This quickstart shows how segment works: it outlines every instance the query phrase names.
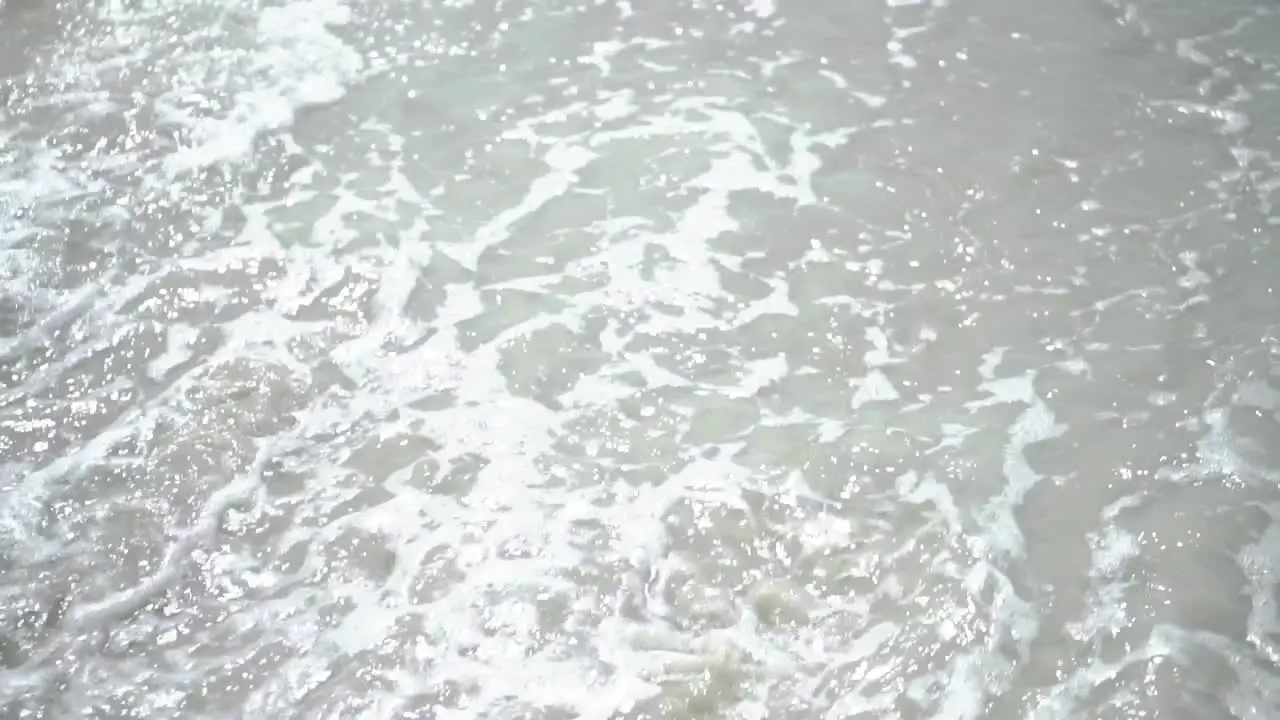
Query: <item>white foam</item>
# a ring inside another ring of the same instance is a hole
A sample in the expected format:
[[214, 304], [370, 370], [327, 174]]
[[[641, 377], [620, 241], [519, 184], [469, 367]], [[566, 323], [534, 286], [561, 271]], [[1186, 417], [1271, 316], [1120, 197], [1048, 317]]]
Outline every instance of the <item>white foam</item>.
[[[191, 532], [179, 528], [162, 572], [73, 614], [77, 621], [118, 620], [189, 575], [201, 575], [236, 623], [268, 634], [262, 644], [226, 650], [300, 649], [245, 701], [249, 714], [272, 714], [335, 691], [385, 693], [366, 714], [390, 717], [399, 699], [453, 685], [467, 700], [439, 717], [511, 713], [518, 702], [603, 720], [715, 673], [750, 677], [741, 716], [764, 717], [792, 693], [827, 716], [895, 711], [905, 698], [938, 717], [979, 718], [1024, 662], [1043, 609], [1020, 596], [1025, 548], [1016, 512], [1039, 478], [1026, 459], [1027, 446], [1058, 436], [1060, 396], [1040, 397], [1036, 383], [1056, 373], [1012, 370], [1013, 348], [990, 348], [978, 366], [981, 397], [962, 404], [963, 386], [914, 395], [917, 354], [967, 351], [932, 305], [942, 293], [971, 293], [966, 276], [907, 285], [897, 263], [925, 242], [908, 229], [805, 228], [838, 207], [813, 189], [827, 159], [856, 150], [874, 161], [875, 147], [845, 148], [856, 126], [818, 132], [819, 112], [801, 121], [751, 111], [773, 101], [747, 78], [723, 81], [743, 98], [727, 99], [631, 84], [632, 49], [658, 45], [590, 38], [589, 78], [607, 80], [595, 103], [577, 100], [501, 129], [496, 112], [474, 131], [527, 141], [546, 166], [486, 196], [482, 217], [441, 215], [431, 173], [414, 171], [442, 137], [464, 144], [477, 139], [365, 123], [360, 140], [334, 139], [348, 153], [382, 141], [369, 172], [392, 177], [374, 191], [362, 173], [299, 172], [293, 182], [310, 188], [253, 208], [233, 250], [194, 247], [172, 267], [214, 273], [234, 258], [270, 259], [282, 268], [246, 294], [261, 303], [226, 323], [210, 363], [254, 360], [289, 377], [260, 383], [297, 423], [273, 439], [239, 438], [299, 477], [269, 488], [251, 470], [214, 493]], [[242, 82], [210, 89], [210, 77], [179, 78], [158, 105], [192, 142], [164, 160], [165, 182], [253, 166], [255, 144], [264, 134], [286, 133], [301, 109], [337, 100], [372, 67], [331, 31], [352, 15], [341, 3], [316, 1], [265, 9], [225, 55], [210, 51], [205, 63], [230, 62]], [[169, 416], [198, 427], [229, 406], [238, 421], [263, 411], [234, 398], [178, 400], [208, 392], [198, 372], [160, 391], [142, 417], [128, 416], [48, 468], [4, 467], [16, 500], [0, 519], [6, 539], [35, 547], [37, 516], [61, 477], [81, 463], [102, 461], [129, 434]], [[484, 285], [487, 250], [551, 251], [520, 231], [575, 191], [609, 199], [603, 218], [567, 229], [588, 236], [561, 270]], [[1126, 621], [1121, 591], [1142, 548], [1111, 508], [1094, 532], [1086, 612], [1072, 630], [1087, 642]], [[1041, 699], [1040, 717], [1062, 717], [1126, 665], [1196, 639], [1165, 629], [1120, 661], [1086, 655]], [[51, 156], [32, 156], [34, 188], [0, 167], [1, 189], [24, 202], [55, 204], [104, 189]], [[581, 346], [544, 351], [529, 370], [557, 396], [521, 397], [502, 363], [540, 333], [563, 326]], [[693, 396], [760, 420], [730, 442], [688, 446]], [[775, 628], [751, 606], [755, 587], [805, 582], [795, 624]], [[1199, 469], [1247, 472], [1223, 414], [1210, 414]], [[294, 319], [351, 274], [373, 298], [359, 310], [305, 322]], [[366, 538], [393, 558], [385, 581], [337, 577], [367, 560], [333, 551], [349, 533]], [[155, 380], [192, 358], [195, 329], [174, 323], [148, 368]], [[367, 451], [389, 464], [397, 448], [372, 443], [406, 435], [430, 447], [376, 478], [352, 471]], [[851, 294], [807, 299], [809, 288], [790, 286], [800, 268], [850, 273]], [[668, 594], [694, 587], [714, 592], [715, 627], [699, 627]], [[250, 498], [288, 529], [255, 538], [253, 517], [218, 513]], [[856, 112], [892, 103], [850, 76], [834, 79]], [[495, 300], [515, 288], [553, 303], [530, 319]], [[1212, 262], [1193, 256], [1181, 281], [1187, 290], [1213, 285]], [[973, 467], [997, 467], [996, 489], [969, 507]], [[310, 552], [296, 576], [265, 568], [296, 542]], [[807, 486], [820, 472], [854, 489], [837, 500]], [[1270, 562], [1256, 547], [1247, 558], [1257, 588], [1270, 587]], [[840, 400], [831, 409], [822, 390], [789, 391], [791, 381], [831, 380]], [[388, 664], [387, 685], [342, 675], [352, 657], [364, 672]], [[142, 282], [119, 291], [104, 316], [113, 316], [148, 291]], [[91, 289], [85, 300], [50, 293], [43, 302], [102, 311]], [[915, 66], [904, 47], [913, 30], [895, 30], [890, 61]], [[47, 385], [90, 352], [85, 349], [19, 391]], [[191, 108], [182, 93], [216, 95], [225, 90], [230, 104]], [[1259, 385], [1241, 389], [1242, 402], [1271, 407], [1274, 393]], [[741, 535], [679, 549], [690, 534], [719, 531]], [[1053, 366], [1092, 382], [1092, 365], [1080, 359]], [[434, 490], [456, 467], [470, 489]], [[1250, 628], [1259, 637], [1274, 618], [1259, 604]], [[780, 77], [799, 61], [778, 57], [760, 65]], [[758, 291], [747, 303], [731, 288], [744, 274]], [[874, 457], [893, 478], [862, 481]], [[715, 573], [748, 575], [744, 585], [716, 586]], [[973, 418], [1015, 418], [1007, 429], [982, 425]], [[306, 229], [284, 238], [280, 214]], [[931, 326], [897, 322], [920, 309]], [[782, 329], [756, 338], [749, 323]], [[741, 519], [716, 529], [716, 511]], [[229, 468], [244, 459], [223, 448]], [[693, 520], [671, 519], [693, 506]]]
[[[189, 143], [166, 159], [167, 172], [177, 175], [222, 163], [247, 161], [252, 157], [255, 140], [263, 134], [289, 127], [300, 110], [334, 102], [344, 96], [350, 84], [359, 78], [364, 68], [363, 58], [334, 35], [328, 28], [350, 22], [351, 10], [340, 0], [302, 0], [285, 5], [264, 8], [258, 16], [254, 46], [247, 50], [248, 57], [243, 71], [252, 79], [250, 86], [235, 93], [231, 106], [224, 114], [194, 118], [188, 129]], [[201, 92], [202, 87], [181, 90], [160, 100], [161, 105], [185, 101], [178, 93]]]
[[858, 383], [858, 387], [851, 404], [854, 411], [867, 403], [895, 401], [900, 398], [899, 392], [882, 370], [872, 370]]

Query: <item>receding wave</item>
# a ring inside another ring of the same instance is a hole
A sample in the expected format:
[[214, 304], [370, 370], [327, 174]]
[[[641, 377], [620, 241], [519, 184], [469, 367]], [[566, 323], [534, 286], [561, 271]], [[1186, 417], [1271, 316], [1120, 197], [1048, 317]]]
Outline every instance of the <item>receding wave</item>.
[[342, 2], [93, 2], [46, 4], [0, 2], [0, 570], [0, 708], [13, 717], [730, 718], [1270, 717], [1277, 710], [1275, 572], [1280, 376], [1273, 226], [1276, 14], [1255, 4], [908, 2], [845, 4]]

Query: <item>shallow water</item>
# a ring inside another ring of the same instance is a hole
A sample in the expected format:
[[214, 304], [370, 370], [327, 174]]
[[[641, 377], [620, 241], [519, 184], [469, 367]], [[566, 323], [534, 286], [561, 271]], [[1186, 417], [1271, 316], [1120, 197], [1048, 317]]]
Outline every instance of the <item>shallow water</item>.
[[1280, 14], [1257, 0], [1075, 3], [952, 0], [839, 3], [415, 2], [404, 0], [2, 0], [0, 37], [0, 716], [18, 718], [1036, 718], [1268, 718], [1280, 716], [1280, 333], [1276, 192], [1280, 189]]

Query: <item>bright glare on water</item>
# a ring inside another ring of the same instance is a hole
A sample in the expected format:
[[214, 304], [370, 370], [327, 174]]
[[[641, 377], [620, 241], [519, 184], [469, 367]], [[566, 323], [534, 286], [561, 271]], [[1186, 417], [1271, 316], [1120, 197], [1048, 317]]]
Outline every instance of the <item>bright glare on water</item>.
[[1257, 0], [735, 0], [495, 0], [0, 0], [0, 718], [12, 718], [965, 720], [1262, 719], [1280, 718], [1280, 103], [1280, 7]]

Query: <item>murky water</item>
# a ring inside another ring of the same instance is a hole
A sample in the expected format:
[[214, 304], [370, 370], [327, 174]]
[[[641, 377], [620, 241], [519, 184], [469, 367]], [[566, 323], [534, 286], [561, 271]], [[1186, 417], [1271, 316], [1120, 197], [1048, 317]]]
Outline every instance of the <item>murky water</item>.
[[1280, 14], [1260, 0], [764, 2], [419, 2], [415, 0], [3, 0], [0, 22], [0, 716], [7, 718], [796, 718], [1278, 718], [1280, 713], [1280, 264]]

